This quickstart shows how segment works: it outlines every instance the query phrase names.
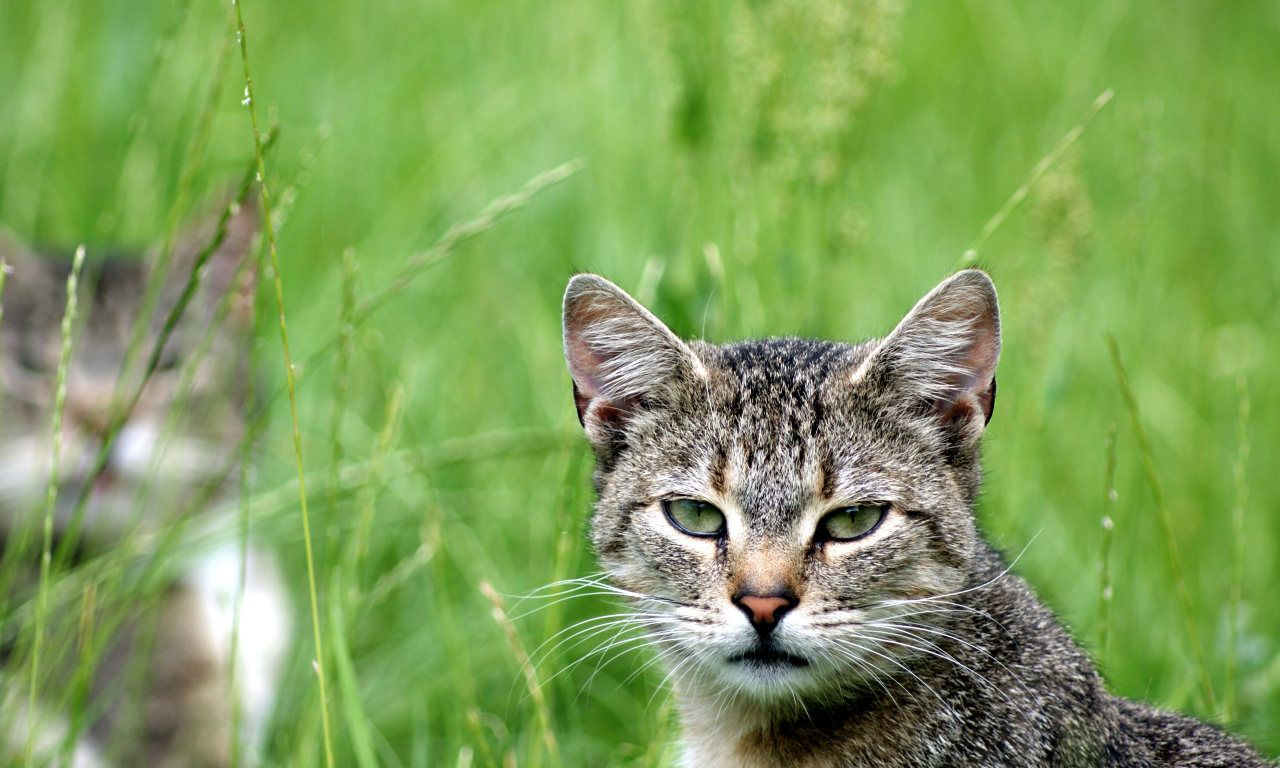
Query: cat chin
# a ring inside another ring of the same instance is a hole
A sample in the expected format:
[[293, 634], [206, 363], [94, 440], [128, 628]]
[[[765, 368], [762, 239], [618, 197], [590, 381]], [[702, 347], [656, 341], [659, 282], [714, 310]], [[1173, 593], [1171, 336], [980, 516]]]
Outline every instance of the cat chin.
[[726, 696], [768, 707], [775, 707], [783, 703], [794, 703], [816, 696], [825, 685], [822, 678], [806, 660], [797, 657], [759, 658], [739, 654], [708, 664], [695, 679], [710, 694], [717, 697]]

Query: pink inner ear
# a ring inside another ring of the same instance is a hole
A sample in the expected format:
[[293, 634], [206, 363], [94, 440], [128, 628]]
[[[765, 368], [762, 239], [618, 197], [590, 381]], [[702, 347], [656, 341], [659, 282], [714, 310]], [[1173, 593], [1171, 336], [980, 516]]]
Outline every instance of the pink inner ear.
[[981, 317], [974, 323], [977, 338], [962, 350], [962, 357], [954, 362], [960, 370], [951, 374], [947, 383], [947, 394], [935, 403], [934, 410], [944, 423], [954, 423], [981, 413], [984, 425], [989, 422], [993, 410], [995, 397], [995, 370], [999, 352], [999, 341], [998, 330], [988, 317]]
[[594, 351], [579, 332], [571, 331], [566, 344], [568, 363], [575, 386], [575, 392], [589, 400], [603, 396], [603, 382], [600, 373], [605, 361], [603, 357]]
[[585, 424], [589, 414], [602, 422], [617, 421], [629, 408], [629, 404], [616, 393], [608, 393], [607, 368], [612, 359], [610, 355], [602, 353], [588, 341], [592, 330], [599, 332], [613, 309], [604, 302], [595, 300], [589, 295], [580, 298], [569, 307], [565, 319], [566, 331], [565, 346], [567, 363], [573, 380], [575, 404], [580, 423]]

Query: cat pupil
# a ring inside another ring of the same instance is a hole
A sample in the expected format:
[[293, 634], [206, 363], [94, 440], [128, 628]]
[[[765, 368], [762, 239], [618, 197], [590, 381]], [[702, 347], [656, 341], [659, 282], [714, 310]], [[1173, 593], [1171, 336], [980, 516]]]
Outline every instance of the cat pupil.
[[852, 540], [866, 535], [876, 528], [884, 517], [886, 506], [860, 505], [840, 509], [826, 516], [821, 526], [820, 533], [825, 533], [827, 538], [834, 540]]
[[663, 502], [664, 510], [675, 527], [684, 532], [696, 536], [719, 536], [724, 532], [725, 519], [723, 513], [710, 504], [690, 499], [671, 499]]

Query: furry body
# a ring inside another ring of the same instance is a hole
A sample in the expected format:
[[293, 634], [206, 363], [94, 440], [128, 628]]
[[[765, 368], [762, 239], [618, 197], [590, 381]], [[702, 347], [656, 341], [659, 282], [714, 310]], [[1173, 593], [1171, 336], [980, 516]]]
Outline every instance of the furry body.
[[[795, 338], [721, 345], [681, 341], [616, 286], [592, 275], [573, 279], [565, 298], [565, 346], [580, 418], [597, 456], [595, 484], [600, 496], [591, 531], [598, 558], [613, 584], [631, 595], [637, 617], [670, 669], [683, 722], [683, 766], [795, 766], [1266, 766], [1249, 745], [1206, 724], [1110, 696], [1085, 653], [979, 534], [971, 510], [981, 482], [978, 443], [994, 406], [1000, 323], [994, 288], [983, 273], [969, 269], [927, 295], [889, 337], [856, 346]], [[672, 504], [704, 510], [677, 520]], [[863, 528], [848, 529], [856, 512]]]

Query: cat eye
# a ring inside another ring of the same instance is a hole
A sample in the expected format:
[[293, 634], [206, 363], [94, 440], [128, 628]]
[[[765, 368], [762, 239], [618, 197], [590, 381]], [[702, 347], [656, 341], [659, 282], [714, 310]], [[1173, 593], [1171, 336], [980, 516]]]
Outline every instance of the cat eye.
[[662, 500], [662, 505], [667, 518], [675, 528], [689, 535], [700, 537], [714, 537], [723, 536], [725, 529], [725, 516], [720, 510], [708, 503], [686, 498]]
[[867, 504], [841, 508], [827, 515], [818, 523], [817, 537], [821, 540], [848, 541], [863, 537], [875, 530], [887, 514], [888, 505]]

